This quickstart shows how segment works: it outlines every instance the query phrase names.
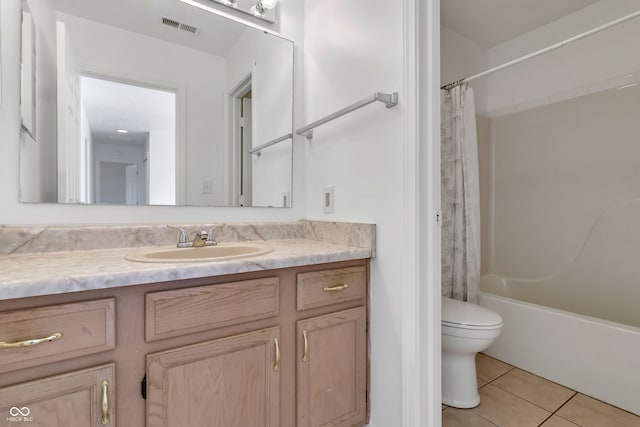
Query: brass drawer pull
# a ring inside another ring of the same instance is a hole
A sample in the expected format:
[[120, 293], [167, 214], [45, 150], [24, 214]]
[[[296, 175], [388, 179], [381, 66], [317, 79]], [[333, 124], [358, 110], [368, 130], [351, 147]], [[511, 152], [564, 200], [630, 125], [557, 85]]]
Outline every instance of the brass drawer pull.
[[307, 331], [305, 330], [304, 329], [302, 333], [303, 337], [304, 345], [304, 349], [302, 358], [302, 362], [307, 362], [308, 357], [309, 347]]
[[101, 384], [102, 391], [101, 408], [102, 412], [101, 423], [104, 425], [108, 424], [110, 420], [109, 413], [108, 390], [109, 383], [107, 380], [103, 380]]
[[324, 287], [323, 290], [325, 292], [338, 292], [348, 288], [348, 284], [341, 284], [343, 285], [339, 285], [331, 287]]
[[280, 360], [281, 356], [280, 352], [279, 341], [277, 337], [275, 339], [274, 337], [275, 353], [275, 360], [273, 368], [274, 371], [278, 371], [279, 369]]
[[0, 341], [0, 349], [7, 348], [13, 348], [34, 346], [46, 342], [50, 342], [60, 340], [63, 336], [63, 334], [58, 332], [53, 334], [50, 336], [41, 338], [33, 339], [28, 339], [23, 341], [15, 342], [8, 342]]

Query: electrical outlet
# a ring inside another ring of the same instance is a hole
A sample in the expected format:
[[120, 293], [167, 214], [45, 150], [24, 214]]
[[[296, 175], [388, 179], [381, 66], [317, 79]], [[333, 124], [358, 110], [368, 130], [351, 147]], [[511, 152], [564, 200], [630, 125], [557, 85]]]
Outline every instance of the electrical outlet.
[[212, 194], [212, 181], [210, 180], [204, 180], [202, 186], [202, 193], [205, 194]]
[[324, 212], [327, 213], [333, 213], [335, 212], [334, 201], [334, 188], [335, 187], [331, 186], [329, 187], [325, 187], [323, 191], [323, 202]]

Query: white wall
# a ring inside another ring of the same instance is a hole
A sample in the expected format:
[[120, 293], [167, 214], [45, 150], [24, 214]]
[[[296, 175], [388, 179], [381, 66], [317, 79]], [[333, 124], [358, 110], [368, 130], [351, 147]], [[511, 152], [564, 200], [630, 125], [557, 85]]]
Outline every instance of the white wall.
[[[602, 84], [613, 78], [640, 71], [640, 56], [635, 54], [640, 33], [640, 17], [566, 46], [491, 75], [488, 79], [489, 88], [488, 111], [492, 113], [510, 112], [559, 99], [564, 99], [599, 90]], [[574, 36], [640, 9], [640, 0], [602, 0], [588, 7], [493, 48], [489, 52], [489, 62], [491, 67], [495, 66]]]
[[[441, 38], [441, 59], [440, 63], [441, 77], [441, 85], [447, 84], [475, 74], [479, 73], [488, 69], [489, 63], [489, 50], [476, 42], [463, 36], [455, 31], [443, 25], [440, 32]], [[486, 78], [482, 78], [468, 83], [474, 90], [476, 105], [476, 110], [479, 115], [485, 114], [487, 110], [487, 98], [488, 82]]]
[[[256, 147], [291, 132], [291, 121], [293, 116], [291, 95], [293, 90], [293, 83], [291, 70], [293, 66], [292, 47], [288, 41], [265, 37], [264, 33], [247, 28], [232, 47], [227, 60], [227, 91], [237, 85], [247, 74], [252, 73], [252, 146]], [[260, 206], [283, 206], [283, 193], [290, 192], [291, 174], [291, 139], [264, 150], [260, 156], [252, 156], [252, 204]]]
[[[174, 144], [173, 143], [175, 133], [170, 130], [151, 131], [149, 135], [149, 203], [153, 205], [173, 205], [176, 201], [176, 168]], [[191, 200], [187, 198], [187, 204]], [[189, 189], [189, 182], [186, 183]]]
[[101, 203], [116, 204], [126, 204], [126, 164], [106, 162], [100, 166], [100, 195]]
[[[164, 207], [120, 206], [86, 206], [47, 204], [22, 204], [18, 202], [19, 172], [18, 168], [19, 148], [19, 96], [20, 78], [19, 73], [20, 0], [2, 0], [0, 4], [2, 21], [0, 26], [2, 30], [0, 51], [2, 56], [2, 107], [0, 111], [0, 183], [0, 224], [44, 224], [129, 223], [242, 221], [294, 220], [304, 216], [304, 207], [303, 198], [304, 186], [303, 153], [298, 149], [294, 166], [293, 209]], [[303, 10], [302, 2], [289, 2], [281, 11], [279, 28], [283, 35], [297, 43], [296, 50], [300, 51], [303, 40], [302, 22]], [[296, 64], [296, 84], [298, 88], [293, 108], [301, 108], [302, 80], [301, 76], [302, 64], [299, 60]], [[296, 126], [302, 126], [303, 117], [298, 114]], [[101, 42], [102, 47], [109, 45]]]
[[[371, 423], [379, 427], [399, 426], [402, 420], [401, 347], [402, 288], [403, 264], [400, 255], [404, 246], [401, 238], [403, 230], [403, 151], [404, 137], [403, 116], [406, 106], [403, 102], [403, 2], [399, 0], [376, 2], [374, 8], [368, 0], [329, 0], [319, 1], [306, 0], [305, 5], [305, 116], [307, 124], [377, 92], [399, 92], [400, 104], [390, 109], [376, 103], [315, 129], [313, 141], [303, 143], [307, 146], [306, 169], [307, 176], [306, 203], [308, 217], [323, 220], [370, 222], [377, 224], [377, 256], [371, 264], [371, 394], [372, 406]], [[335, 186], [335, 214], [323, 214], [323, 189], [327, 186]]]
[[[124, 145], [101, 142], [100, 138], [95, 138], [92, 148], [93, 156], [92, 160], [90, 164], [96, 175], [91, 179], [95, 186], [90, 190], [95, 194], [94, 201], [99, 191], [98, 188], [102, 174], [101, 167], [101, 162], [120, 163], [124, 165], [129, 164], [137, 164], [139, 172], [144, 170], [144, 160], [146, 156], [144, 147], [139, 145]], [[137, 192], [140, 196], [140, 200], [145, 200], [146, 187], [146, 183], [140, 180], [140, 185]], [[100, 202], [104, 203], [105, 198], [103, 194], [100, 194]], [[124, 183], [125, 176], [123, 174], [122, 179]]]

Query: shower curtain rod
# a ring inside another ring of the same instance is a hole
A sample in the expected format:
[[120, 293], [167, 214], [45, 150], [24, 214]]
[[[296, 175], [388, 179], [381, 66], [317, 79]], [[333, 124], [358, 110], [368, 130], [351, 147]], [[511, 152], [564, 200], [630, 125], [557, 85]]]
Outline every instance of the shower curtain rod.
[[511, 66], [548, 52], [562, 47], [566, 45], [599, 32], [634, 18], [640, 16], [640, 10], [637, 11], [605, 24], [565, 40], [516, 59], [477, 74], [447, 84], [441, 87], [442, 90], [449, 90], [464, 83], [468, 82]]

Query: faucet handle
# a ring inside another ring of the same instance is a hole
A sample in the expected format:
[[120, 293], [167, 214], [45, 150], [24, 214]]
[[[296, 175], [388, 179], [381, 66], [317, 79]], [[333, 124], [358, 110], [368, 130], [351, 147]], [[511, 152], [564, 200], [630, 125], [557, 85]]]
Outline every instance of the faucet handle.
[[214, 246], [217, 245], [217, 241], [215, 240], [214, 231], [213, 231], [215, 227], [212, 226], [208, 231], [207, 239], [206, 244], [210, 246]]
[[179, 236], [179, 240], [177, 244], [177, 247], [184, 247], [188, 246], [189, 242], [188, 236], [186, 231], [182, 228], [178, 227], [176, 227], [179, 231], [180, 232]]

